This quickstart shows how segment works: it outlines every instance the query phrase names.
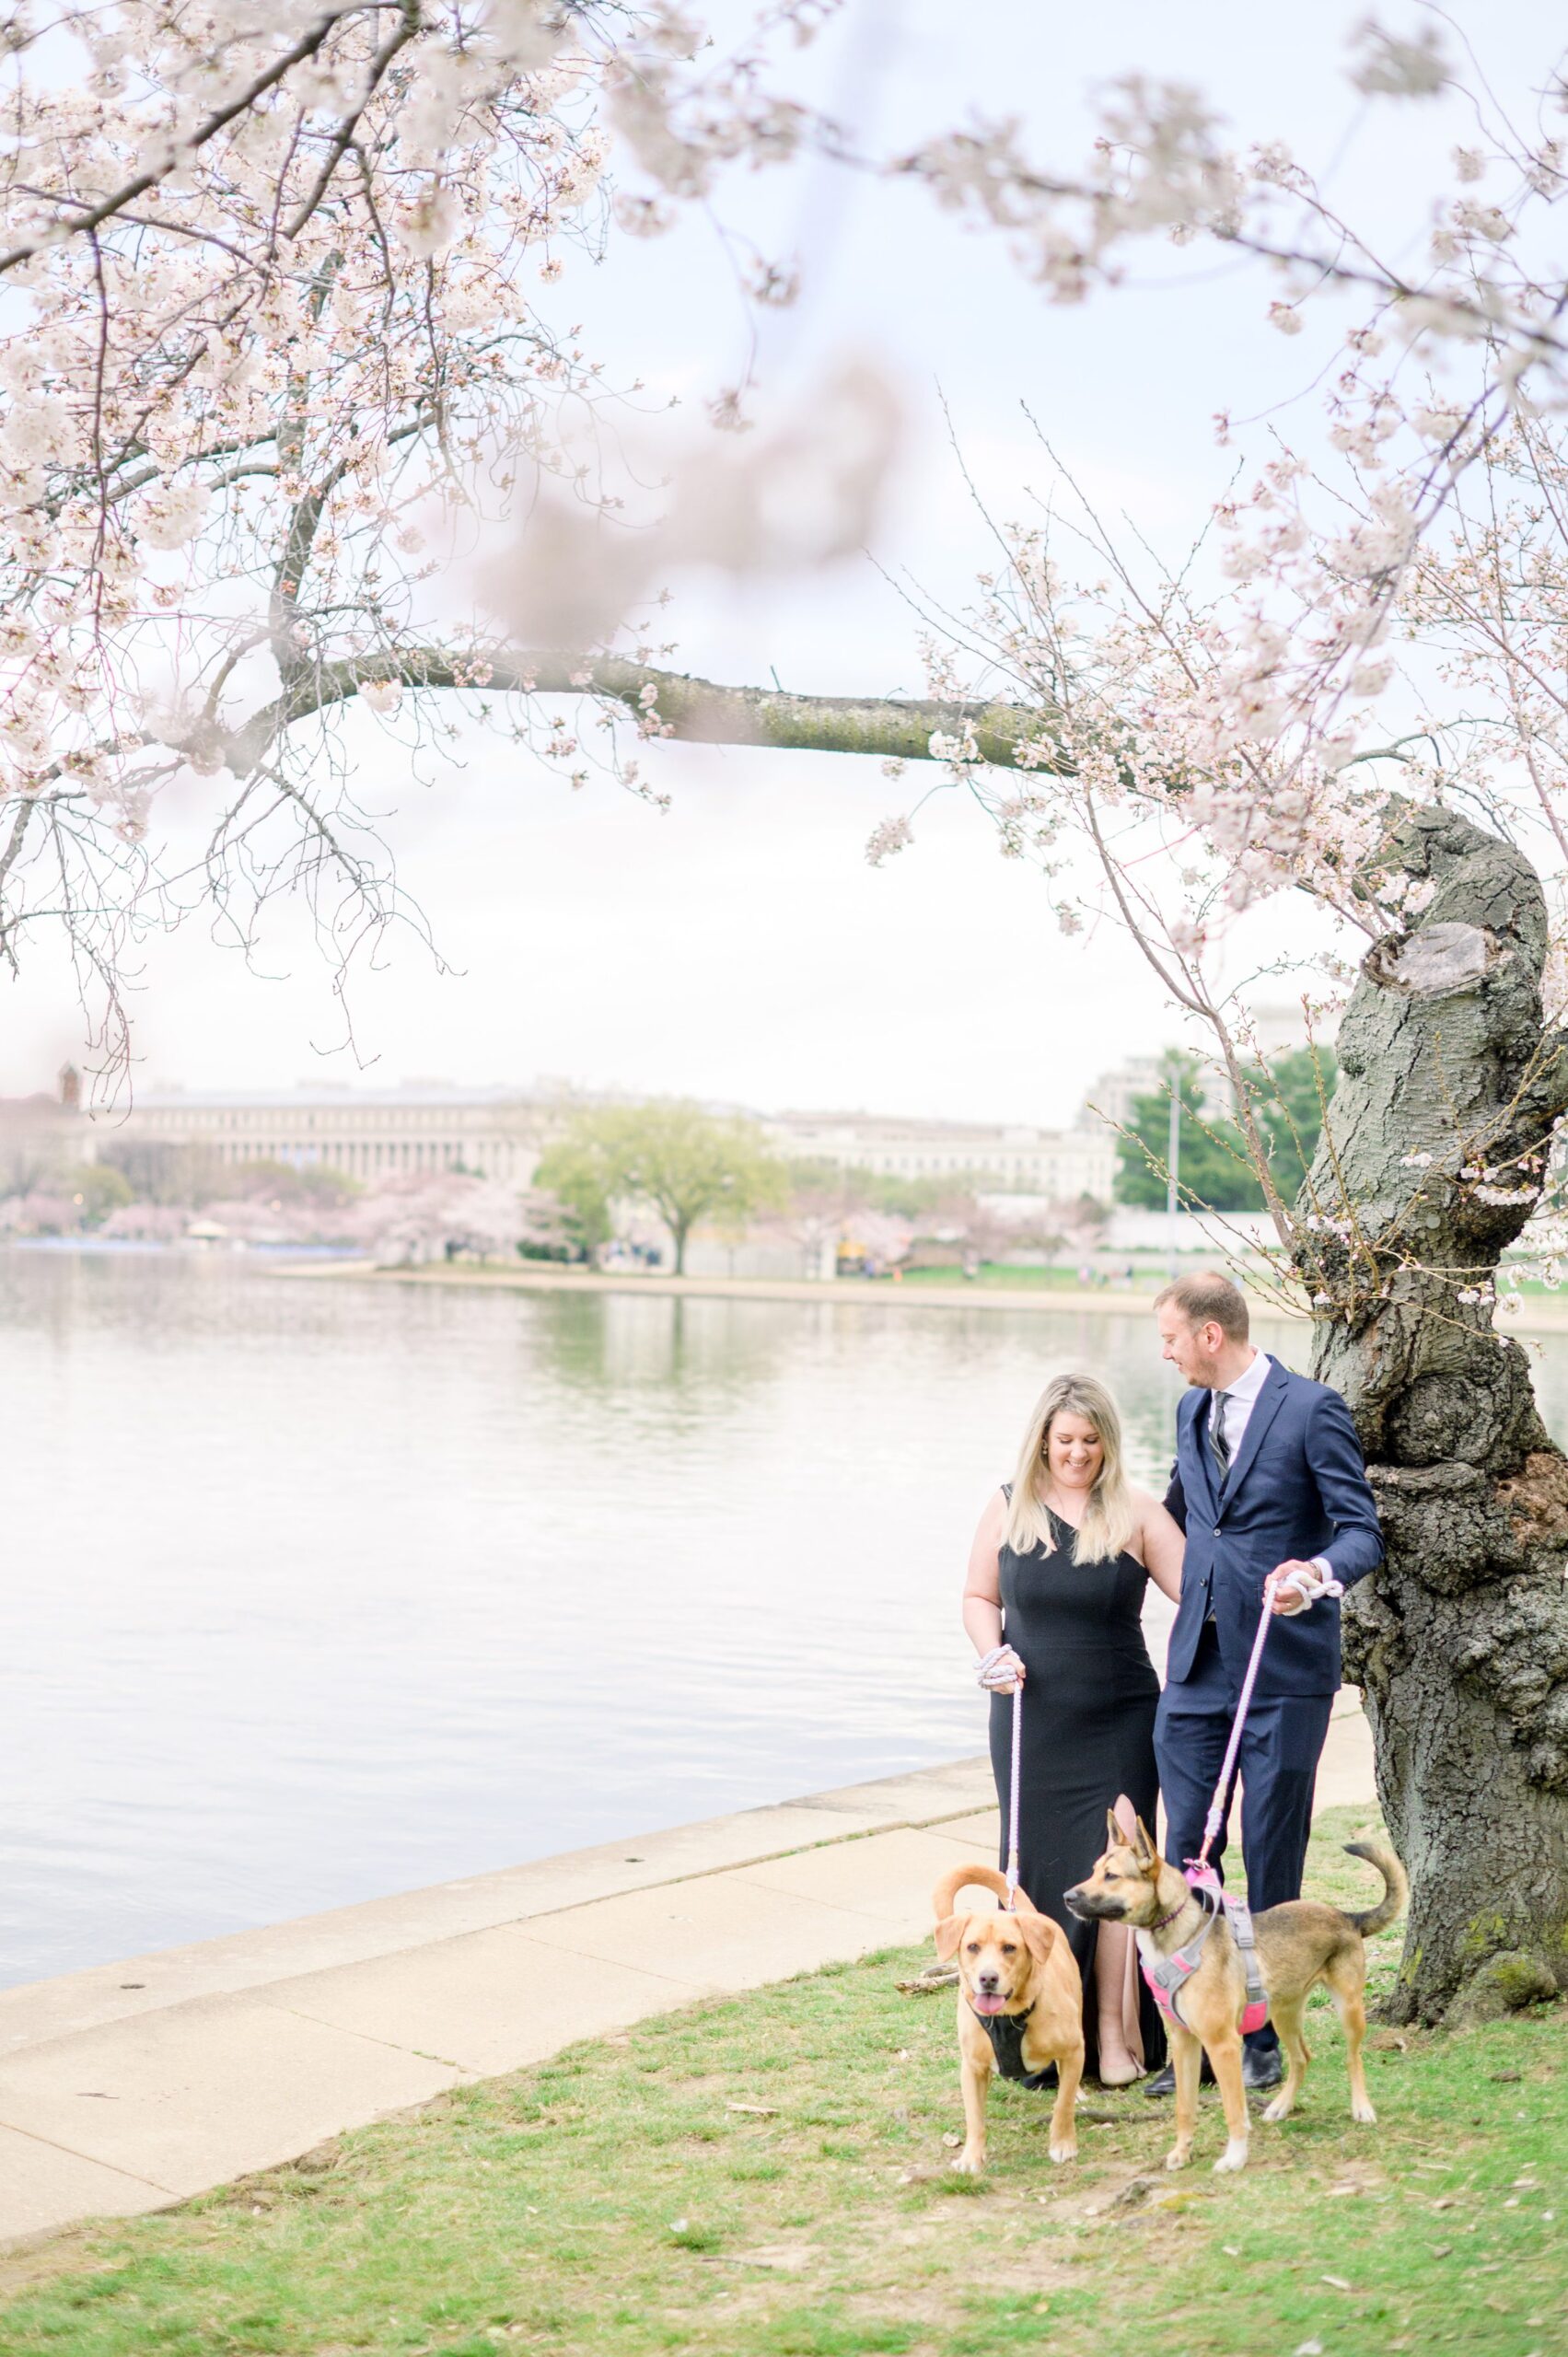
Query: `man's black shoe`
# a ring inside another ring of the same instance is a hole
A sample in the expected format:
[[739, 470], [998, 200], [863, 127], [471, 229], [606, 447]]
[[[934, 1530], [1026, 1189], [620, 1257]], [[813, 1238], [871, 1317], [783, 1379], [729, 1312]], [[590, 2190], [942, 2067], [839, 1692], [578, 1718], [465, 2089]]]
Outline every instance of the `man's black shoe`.
[[1277, 2048], [1256, 2049], [1249, 2047], [1244, 2050], [1242, 2069], [1243, 2087], [1260, 2093], [1279, 2086], [1283, 2077], [1283, 2069], [1280, 2051]]
[[[1144, 2093], [1150, 2097], [1165, 2097], [1173, 2096], [1175, 2091], [1174, 2064], [1168, 2063], [1159, 2073], [1148, 2079], [1144, 2087]], [[1200, 2084], [1214, 2084], [1214, 2076], [1206, 2052], [1202, 2058], [1200, 2077]]]

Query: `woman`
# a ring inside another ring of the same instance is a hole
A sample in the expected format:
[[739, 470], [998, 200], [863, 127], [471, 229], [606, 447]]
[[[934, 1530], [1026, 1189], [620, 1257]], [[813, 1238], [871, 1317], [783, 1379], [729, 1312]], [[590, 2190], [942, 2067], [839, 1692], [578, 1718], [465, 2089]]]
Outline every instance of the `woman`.
[[992, 1496], [975, 1535], [964, 1592], [963, 1623], [981, 1657], [980, 1680], [992, 1690], [991, 1747], [1006, 1843], [1014, 1690], [1023, 1686], [1018, 1877], [1025, 1892], [1068, 1936], [1084, 1975], [1086, 2068], [1109, 2086], [1127, 2085], [1164, 2057], [1159, 2017], [1137, 1974], [1134, 1937], [1125, 1925], [1083, 1923], [1064, 1910], [1063, 1891], [1086, 1875], [1104, 1848], [1106, 1811], [1114, 1806], [1130, 1829], [1134, 1810], [1153, 1829], [1158, 1791], [1153, 1736], [1159, 1686], [1142, 1635], [1141, 1612], [1147, 1580], [1178, 1600], [1184, 1543], [1180, 1529], [1156, 1499], [1129, 1486], [1122, 1469], [1120, 1419], [1110, 1392], [1092, 1376], [1065, 1375], [1050, 1383], [1029, 1419], [1014, 1480]]

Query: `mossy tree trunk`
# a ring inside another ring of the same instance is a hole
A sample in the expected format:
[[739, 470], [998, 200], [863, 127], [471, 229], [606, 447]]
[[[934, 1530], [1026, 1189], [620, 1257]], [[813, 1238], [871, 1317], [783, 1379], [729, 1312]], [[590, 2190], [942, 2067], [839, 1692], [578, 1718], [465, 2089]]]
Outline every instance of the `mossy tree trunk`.
[[1387, 1536], [1387, 1563], [1351, 1595], [1345, 1609], [1346, 1673], [1363, 1686], [1376, 1739], [1379, 1796], [1414, 1888], [1394, 2014], [1400, 2020], [1479, 2017], [1568, 1988], [1568, 1461], [1545, 1433], [1534, 1399], [1527, 1349], [1493, 1320], [1492, 1276], [1538, 1201], [1553, 1122], [1568, 1105], [1568, 1048], [1543, 1026], [1540, 984], [1548, 932], [1541, 886], [1523, 855], [1452, 813], [1423, 811], [1402, 819], [1388, 864], [1436, 887], [1415, 928], [1370, 953], [1341, 1029], [1339, 1086], [1299, 1209], [1316, 1219], [1298, 1255], [1302, 1276], [1319, 1303], [1313, 1372], [1342, 1392], [1357, 1419]]

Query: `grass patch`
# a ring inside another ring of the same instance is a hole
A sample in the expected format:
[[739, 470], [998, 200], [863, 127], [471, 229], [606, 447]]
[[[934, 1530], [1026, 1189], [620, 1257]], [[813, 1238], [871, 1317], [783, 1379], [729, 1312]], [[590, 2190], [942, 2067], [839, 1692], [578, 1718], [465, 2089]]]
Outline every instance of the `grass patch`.
[[[1215, 2097], [1206, 2091], [1196, 2165], [1167, 2178], [1168, 2114], [1137, 2092], [1087, 2096], [1079, 2165], [1054, 2170], [1046, 2154], [1048, 2101], [1007, 2086], [993, 2095], [992, 2174], [975, 2189], [947, 2170], [959, 2119], [951, 1999], [900, 1997], [891, 1981], [915, 1959], [902, 1951], [659, 2019], [343, 2140], [328, 2163], [279, 2169], [156, 2218], [100, 2228], [0, 2263], [0, 2350], [11, 2357], [482, 2357], [511, 2349], [640, 2357], [680, 2350], [718, 2357], [965, 2357], [1048, 2347], [1063, 2357], [1287, 2357], [1312, 2340], [1330, 2357], [1451, 2349], [1524, 2357], [1562, 2348], [1568, 2197], [1556, 2208], [1568, 2135], [1568, 2016], [1558, 2007], [1455, 2037], [1374, 2034], [1367, 2069], [1380, 2127], [1350, 2123], [1337, 2023], [1323, 2004], [1308, 2023], [1316, 2061], [1304, 2107], [1283, 2130], [1256, 2129], [1253, 2166], [1240, 2179], [1210, 2174], [1225, 2139]], [[1334, 1811], [1322, 1824], [1307, 1870], [1316, 1895], [1365, 1900], [1375, 1879], [1332, 1847], [1356, 1829], [1356, 1812]], [[1398, 1941], [1374, 1944], [1376, 1980], [1392, 1980]]]

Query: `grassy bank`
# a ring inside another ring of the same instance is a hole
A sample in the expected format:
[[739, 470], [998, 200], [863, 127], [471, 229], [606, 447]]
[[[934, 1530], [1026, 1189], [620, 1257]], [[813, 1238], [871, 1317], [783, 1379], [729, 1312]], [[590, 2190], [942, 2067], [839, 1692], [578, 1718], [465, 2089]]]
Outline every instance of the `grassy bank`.
[[[1015, 2348], [1109, 2357], [1287, 2357], [1316, 2341], [1327, 2357], [1459, 2348], [1514, 2357], [1562, 2349], [1567, 2209], [1554, 2211], [1568, 2134], [1568, 2021], [1560, 2009], [1454, 2038], [1375, 2033], [1368, 2073], [1381, 2127], [1352, 2128], [1332, 2014], [1314, 2014], [1316, 2065], [1303, 2111], [1283, 2130], [1257, 2129], [1254, 2167], [1241, 2179], [1211, 2175], [1224, 2132], [1208, 2093], [1196, 2167], [1174, 2178], [1161, 2169], [1169, 2117], [1138, 2093], [1086, 2098], [1080, 2165], [1054, 2171], [1045, 2156], [1045, 2104], [1012, 2087], [993, 2097], [993, 2174], [977, 2188], [946, 2168], [959, 2119], [950, 1995], [900, 1997], [892, 1984], [912, 1957], [883, 1956], [665, 2018], [453, 2097], [185, 2209], [0, 2261], [0, 2346], [8, 2357], [207, 2357], [488, 2356], [495, 2350], [710, 2352], [710, 2357], [981, 2357]], [[1319, 1837], [1309, 1887], [1346, 1895], [1357, 1872]], [[1381, 1943], [1377, 1974], [1391, 1973], [1398, 1942]], [[1353, 1812], [1325, 1829], [1342, 1840]]]

